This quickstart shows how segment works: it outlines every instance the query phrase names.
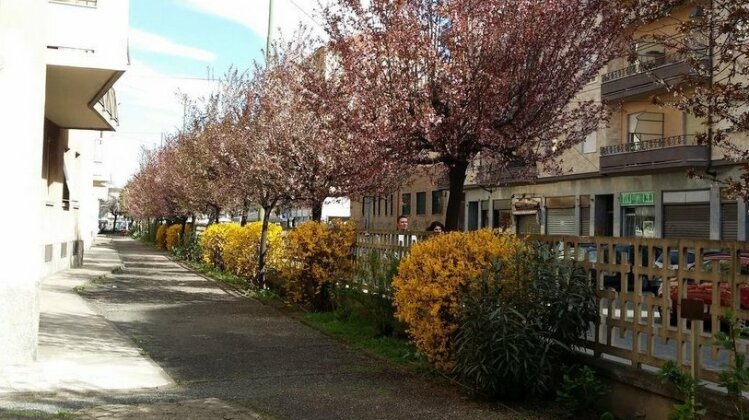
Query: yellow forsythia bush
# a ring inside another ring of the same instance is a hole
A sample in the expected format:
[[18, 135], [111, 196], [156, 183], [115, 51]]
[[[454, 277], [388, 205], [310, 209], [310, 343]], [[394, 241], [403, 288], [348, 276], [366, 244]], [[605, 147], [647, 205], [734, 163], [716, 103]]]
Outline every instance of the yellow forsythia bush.
[[[175, 224], [170, 226], [169, 226], [166, 232], [165, 244], [165, 248], [170, 251], [177, 245], [179, 245], [181, 238], [180, 236], [182, 232], [182, 224]], [[189, 236], [192, 229], [192, 225], [188, 224], [185, 227], [185, 236]]]
[[168, 226], [164, 224], [160, 224], [158, 227], [155, 238], [155, 242], [156, 246], [163, 249], [166, 248], [166, 238], [168, 227]]
[[[223, 250], [223, 258], [225, 269], [241, 277], [250, 278], [255, 276], [258, 266], [258, 255], [262, 226], [262, 222], [253, 222], [241, 227], [227, 229], [226, 240]], [[268, 268], [277, 267], [282, 249], [282, 228], [275, 224], [269, 224], [267, 241], [268, 251], [266, 262]]]
[[202, 251], [202, 258], [203, 262], [214, 267], [222, 270], [225, 268], [224, 255], [224, 250], [229, 232], [241, 229], [240, 225], [236, 223], [229, 223], [227, 224], [213, 224], [207, 227], [200, 237], [200, 244]]
[[487, 269], [495, 258], [507, 263], [502, 270], [512, 270], [511, 263], [513, 255], [524, 250], [525, 244], [515, 235], [498, 235], [487, 229], [469, 232], [455, 232], [436, 236], [413, 245], [408, 256], [400, 264], [397, 276], [393, 279], [395, 317], [407, 325], [408, 332], [415, 346], [439, 369], [449, 370], [453, 363], [453, 347], [461, 311], [460, 292], [470, 285], [470, 280], [481, 276], [483, 270]]
[[353, 265], [349, 257], [356, 235], [354, 225], [347, 223], [327, 224], [311, 221], [303, 224], [288, 233], [285, 239], [285, 257], [281, 266], [280, 275], [285, 287], [295, 301], [311, 306], [313, 310], [321, 311], [330, 309], [331, 303], [330, 290], [330, 284], [340, 279], [352, 275]]

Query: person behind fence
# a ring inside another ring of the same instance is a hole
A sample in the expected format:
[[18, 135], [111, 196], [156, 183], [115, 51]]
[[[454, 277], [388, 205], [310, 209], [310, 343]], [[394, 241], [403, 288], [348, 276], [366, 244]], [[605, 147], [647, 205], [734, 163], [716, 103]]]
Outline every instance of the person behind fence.
[[443, 224], [441, 222], [437, 221], [433, 221], [426, 230], [432, 232], [435, 234], [440, 234], [445, 232], [445, 228]]
[[[401, 246], [409, 246], [417, 241], [416, 235], [408, 235], [400, 234], [397, 235], [398, 245]], [[404, 215], [400, 215], [397, 220], [396, 230], [400, 232], [405, 232], [409, 230], [409, 221], [408, 217]]]
[[408, 217], [404, 215], [400, 215], [397, 220], [396, 230], [401, 231], [408, 231], [409, 229], [409, 221]]

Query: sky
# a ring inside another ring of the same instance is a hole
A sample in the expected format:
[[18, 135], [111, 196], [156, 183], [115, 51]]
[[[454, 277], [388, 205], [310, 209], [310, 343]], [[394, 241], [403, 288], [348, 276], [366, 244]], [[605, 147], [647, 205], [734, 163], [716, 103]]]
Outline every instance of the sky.
[[[172, 133], [182, 125], [183, 111], [178, 95], [185, 94], [194, 98], [206, 96], [229, 68], [247, 69], [254, 60], [261, 60], [268, 30], [269, 0], [130, 0], [129, 31], [130, 66], [114, 86], [118, 97], [119, 125], [116, 132], [106, 142], [106, 159], [111, 172], [111, 181], [116, 186], [123, 186], [138, 167], [138, 158], [142, 147], [153, 148], [159, 145], [163, 133]], [[273, 0], [273, 34], [291, 34], [300, 22], [321, 34], [318, 0]]]

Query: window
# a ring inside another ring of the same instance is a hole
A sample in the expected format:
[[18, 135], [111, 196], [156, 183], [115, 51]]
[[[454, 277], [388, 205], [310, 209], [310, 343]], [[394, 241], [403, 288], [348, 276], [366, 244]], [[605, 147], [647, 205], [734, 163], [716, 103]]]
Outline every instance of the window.
[[411, 211], [411, 194], [409, 193], [405, 193], [403, 194], [402, 195], [402, 201], [401, 214], [404, 215], [409, 215]]
[[629, 114], [628, 143], [636, 143], [663, 138], [664, 124], [664, 113], [638, 112], [640, 113]]
[[588, 153], [592, 153], [596, 152], [597, 144], [597, 132], [594, 131], [586, 136], [581, 145], [582, 153], [586, 154]]
[[642, 237], [651, 238], [655, 236], [654, 232], [655, 212], [654, 206], [641, 206], [637, 207], [624, 207], [623, 236], [628, 237]]
[[432, 210], [432, 214], [441, 214], [442, 212], [442, 191], [438, 190], [436, 191], [432, 191], [432, 200], [431, 204]]
[[480, 213], [481, 221], [481, 228], [485, 228], [489, 226], [489, 202], [488, 200], [484, 200], [480, 202], [481, 209]]
[[416, 214], [418, 215], [422, 215], [426, 214], [426, 193], [424, 192], [417, 192], [416, 195]]

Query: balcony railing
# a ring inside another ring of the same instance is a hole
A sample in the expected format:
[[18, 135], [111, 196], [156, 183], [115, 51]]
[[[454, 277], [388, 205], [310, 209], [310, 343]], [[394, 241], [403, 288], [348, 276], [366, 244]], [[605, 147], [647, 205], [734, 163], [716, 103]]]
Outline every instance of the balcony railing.
[[119, 124], [118, 117], [118, 108], [117, 103], [116, 94], [114, 89], [109, 89], [105, 94], [98, 102], [102, 106], [102, 111], [108, 115], [110, 119], [117, 124]]
[[673, 136], [650, 140], [645, 140], [637, 142], [630, 142], [626, 144], [620, 144], [601, 147], [600, 152], [600, 156], [605, 156], [651, 150], [656, 150], [671, 147], [691, 145], [698, 145], [695, 136], [691, 135], [679, 135], [677, 136]]
[[52, 3], [58, 3], [74, 5], [79, 6], [91, 7], [93, 8], [97, 7], [97, 1], [99, 0], [49, 0], [51, 4]]
[[672, 170], [682, 168], [696, 168], [705, 167], [710, 159], [708, 147], [697, 142], [694, 136], [688, 135], [681, 135], [624, 144], [601, 147], [599, 172], [603, 174], [646, 172], [656, 170]]
[[605, 83], [624, 78], [632, 75], [644, 73], [660, 66], [681, 62], [685, 60], [684, 54], [678, 53], [666, 55], [640, 56], [637, 61], [623, 68], [612, 71], [602, 76], [602, 83]]

